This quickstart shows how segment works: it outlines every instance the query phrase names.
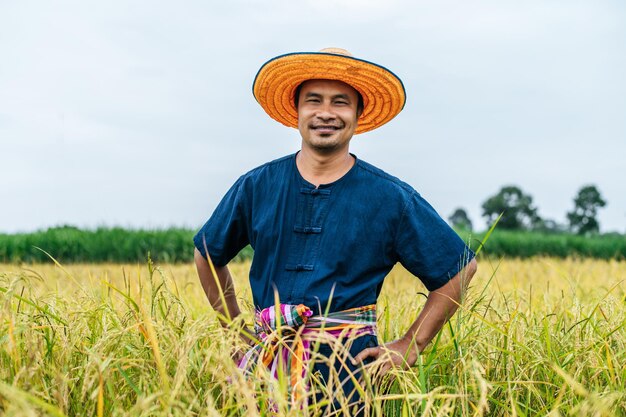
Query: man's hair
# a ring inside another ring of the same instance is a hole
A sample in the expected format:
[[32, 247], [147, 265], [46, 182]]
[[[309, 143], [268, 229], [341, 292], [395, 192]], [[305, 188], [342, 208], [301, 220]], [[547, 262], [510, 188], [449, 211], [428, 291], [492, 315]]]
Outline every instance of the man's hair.
[[[357, 118], [360, 117], [363, 112], [364, 107], [363, 98], [361, 94], [357, 90], [352, 87], [355, 91], [357, 94]], [[296, 109], [298, 109], [298, 106], [299, 98], [302, 86], [304, 82], [300, 84], [296, 87], [296, 88], [294, 96], [294, 104]]]

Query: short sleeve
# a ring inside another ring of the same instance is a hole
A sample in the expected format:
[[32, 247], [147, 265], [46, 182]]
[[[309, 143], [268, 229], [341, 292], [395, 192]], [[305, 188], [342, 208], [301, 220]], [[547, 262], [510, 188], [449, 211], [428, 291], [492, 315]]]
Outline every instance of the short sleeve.
[[217, 266], [224, 266], [244, 248], [249, 242], [247, 227], [248, 219], [247, 199], [245, 189], [245, 176], [240, 178], [225, 195], [209, 219], [193, 238], [195, 246], [205, 258], [207, 248], [212, 261]]
[[435, 290], [445, 284], [462, 270], [475, 255], [456, 233], [418, 193], [414, 191], [407, 202], [399, 224], [395, 241], [395, 251], [401, 264], [409, 271], [420, 279], [429, 291]]

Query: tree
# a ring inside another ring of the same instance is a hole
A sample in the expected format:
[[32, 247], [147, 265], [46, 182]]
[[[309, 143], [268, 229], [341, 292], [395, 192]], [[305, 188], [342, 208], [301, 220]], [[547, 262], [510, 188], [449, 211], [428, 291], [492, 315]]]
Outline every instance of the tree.
[[542, 219], [533, 226], [533, 230], [548, 234], [553, 234], [564, 233], [568, 232], [568, 226], [560, 223], [552, 219]]
[[587, 235], [599, 232], [599, 223], [597, 219], [597, 212], [599, 208], [606, 206], [606, 202], [602, 197], [598, 189], [593, 185], [588, 185], [581, 188], [574, 199], [574, 207], [573, 211], [567, 213], [567, 217], [571, 231], [580, 235]]
[[468, 216], [466, 211], [462, 208], [457, 208], [453, 213], [453, 214], [448, 217], [449, 222], [454, 228], [468, 231], [472, 231], [472, 223]]
[[541, 218], [537, 215], [537, 210], [532, 204], [532, 198], [529, 194], [524, 194], [520, 188], [516, 186], [510, 185], [504, 187], [495, 195], [491, 197], [482, 204], [483, 215], [486, 219], [489, 226], [493, 224], [498, 217], [502, 212], [502, 216], [498, 224], [498, 228], [513, 230], [526, 230], [533, 229], [536, 225], [541, 223]]

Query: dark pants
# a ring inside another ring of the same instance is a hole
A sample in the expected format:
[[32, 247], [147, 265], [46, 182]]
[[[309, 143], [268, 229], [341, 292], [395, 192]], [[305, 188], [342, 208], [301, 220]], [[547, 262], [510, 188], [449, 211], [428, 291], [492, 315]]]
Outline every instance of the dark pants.
[[[326, 344], [320, 344], [318, 351], [320, 358], [314, 362], [313, 371], [313, 384], [316, 391], [315, 401], [319, 403], [324, 400], [330, 400], [329, 404], [321, 406], [319, 415], [328, 416], [366, 416], [366, 402], [362, 396], [360, 391], [356, 389], [355, 380], [360, 381], [363, 372], [361, 364], [353, 365], [351, 359], [364, 349], [378, 345], [376, 335], [365, 335], [353, 340], [349, 348], [350, 356], [346, 357], [342, 352], [338, 353], [336, 360], [332, 360], [333, 356], [333, 346]], [[372, 391], [362, 379], [360, 385], [364, 391]], [[364, 364], [371, 363], [372, 359], [367, 359]]]

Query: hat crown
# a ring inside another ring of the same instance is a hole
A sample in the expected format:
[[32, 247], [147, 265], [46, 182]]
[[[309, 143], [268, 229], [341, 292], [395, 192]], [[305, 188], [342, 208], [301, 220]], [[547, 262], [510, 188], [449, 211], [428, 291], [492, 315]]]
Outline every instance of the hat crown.
[[327, 47], [329, 48], [324, 48], [319, 51], [319, 52], [324, 53], [329, 53], [333, 54], [342, 55], [350, 57], [354, 56], [348, 51], [346, 49], [334, 47]]

